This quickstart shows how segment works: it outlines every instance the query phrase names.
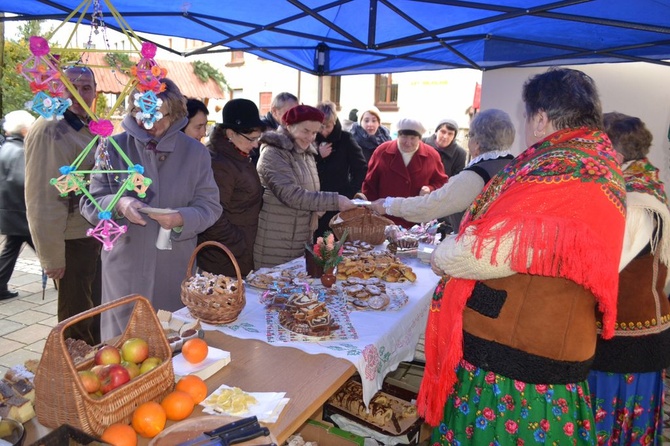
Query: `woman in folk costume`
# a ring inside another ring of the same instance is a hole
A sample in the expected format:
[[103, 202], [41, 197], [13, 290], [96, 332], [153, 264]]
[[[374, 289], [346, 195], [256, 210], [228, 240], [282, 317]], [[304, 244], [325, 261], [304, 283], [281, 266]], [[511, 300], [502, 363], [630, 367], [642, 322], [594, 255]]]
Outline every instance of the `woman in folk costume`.
[[600, 102], [594, 81], [582, 72], [569, 69], [552, 69], [528, 79], [523, 88], [526, 116], [526, 142], [531, 146], [492, 178], [465, 215], [458, 234], [445, 239], [433, 253], [432, 266], [444, 275], [436, 290], [431, 306], [426, 334], [426, 369], [418, 397], [419, 413], [434, 427], [433, 444], [465, 445], [594, 444], [593, 417], [586, 380], [596, 347], [596, 309], [603, 313], [603, 334], [607, 339], [613, 335], [616, 312], [618, 268], [625, 223], [625, 186], [610, 141], [600, 128], [603, 122]]
[[618, 445], [640, 444], [649, 445], [662, 443], [662, 410], [664, 398], [664, 369], [670, 365], [670, 305], [664, 291], [670, 254], [670, 236], [668, 229], [670, 214], [663, 183], [659, 179], [659, 171], [646, 158], [652, 142], [652, 134], [640, 119], [619, 113], [606, 113], [604, 117], [604, 128], [612, 142], [623, 171], [627, 194], [626, 228], [620, 264], [617, 318], [614, 337], [608, 340], [598, 339], [595, 359], [588, 379], [596, 425], [597, 444]]

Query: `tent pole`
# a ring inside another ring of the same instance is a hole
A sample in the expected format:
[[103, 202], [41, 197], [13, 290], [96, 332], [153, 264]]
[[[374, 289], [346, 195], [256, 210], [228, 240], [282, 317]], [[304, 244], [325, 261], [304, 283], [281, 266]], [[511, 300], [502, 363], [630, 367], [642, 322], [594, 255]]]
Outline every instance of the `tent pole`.
[[300, 101], [301, 95], [301, 75], [302, 71], [300, 70], [296, 70], [298, 71], [297, 86], [297, 96]]

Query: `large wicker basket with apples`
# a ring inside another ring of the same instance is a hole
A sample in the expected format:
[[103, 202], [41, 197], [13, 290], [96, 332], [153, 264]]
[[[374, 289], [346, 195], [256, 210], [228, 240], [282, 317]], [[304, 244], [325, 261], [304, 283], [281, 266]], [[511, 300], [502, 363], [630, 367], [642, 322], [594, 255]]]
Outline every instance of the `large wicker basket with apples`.
[[[129, 423], [133, 412], [138, 405], [148, 401], [159, 401], [172, 390], [174, 383], [174, 372], [171, 359], [171, 350], [155, 311], [147, 299], [139, 295], [131, 295], [86, 311], [61, 322], [49, 334], [35, 378], [36, 402], [36, 411], [39, 422], [45, 426], [53, 428], [66, 424], [76, 427], [90, 434], [101, 435], [105, 428], [114, 423]], [[121, 337], [104, 342], [119, 349], [128, 339], [141, 338], [149, 345], [149, 355], [163, 360], [160, 364], [103, 395], [96, 395], [88, 393], [79, 375], [80, 371], [92, 369], [94, 361], [93, 357], [75, 363], [67, 348], [64, 333], [67, 328], [83, 320], [124, 305], [133, 305], [129, 321]]]

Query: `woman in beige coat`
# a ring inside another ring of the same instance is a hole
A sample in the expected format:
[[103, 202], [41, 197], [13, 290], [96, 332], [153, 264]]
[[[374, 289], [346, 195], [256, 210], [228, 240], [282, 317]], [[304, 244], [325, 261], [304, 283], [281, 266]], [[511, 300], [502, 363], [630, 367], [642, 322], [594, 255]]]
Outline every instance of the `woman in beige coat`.
[[299, 105], [288, 110], [282, 118], [282, 125], [278, 131], [267, 132], [261, 137], [262, 146], [257, 168], [264, 189], [263, 202], [254, 249], [255, 268], [275, 266], [303, 255], [305, 244], [311, 242], [318, 222], [319, 212], [350, 209], [356, 206], [348, 198], [335, 192], [320, 192], [320, 185], [314, 156], [317, 152], [313, 144], [316, 134], [320, 131], [324, 117], [323, 113], [314, 107]]

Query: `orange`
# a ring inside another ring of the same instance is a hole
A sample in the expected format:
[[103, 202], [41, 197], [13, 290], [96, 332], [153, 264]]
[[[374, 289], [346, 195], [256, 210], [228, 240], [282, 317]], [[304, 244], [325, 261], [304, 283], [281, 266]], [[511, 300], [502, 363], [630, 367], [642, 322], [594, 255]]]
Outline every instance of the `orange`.
[[195, 375], [189, 375], [182, 377], [176, 385], [175, 390], [183, 391], [189, 394], [192, 398], [195, 404], [199, 404], [201, 402], [206, 398], [208, 393], [207, 386], [203, 380], [199, 377]]
[[152, 438], [162, 431], [165, 427], [166, 421], [167, 420], [166, 413], [162, 406], [156, 402], [151, 401], [142, 404], [135, 409], [132, 416], [132, 426], [138, 434], [146, 438]]
[[137, 446], [137, 434], [131, 426], [126, 424], [116, 423], [107, 427], [104, 431], [101, 437], [102, 440], [114, 446]]
[[208, 353], [208, 346], [206, 342], [202, 339], [198, 338], [194, 338], [186, 341], [183, 345], [182, 349], [182, 353], [184, 357], [189, 363], [196, 364], [201, 362], [207, 357]]
[[179, 421], [188, 417], [193, 411], [195, 403], [189, 393], [177, 390], [176, 390], [169, 394], [161, 401], [161, 405], [165, 411], [168, 420]]

